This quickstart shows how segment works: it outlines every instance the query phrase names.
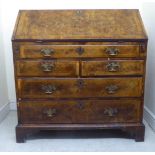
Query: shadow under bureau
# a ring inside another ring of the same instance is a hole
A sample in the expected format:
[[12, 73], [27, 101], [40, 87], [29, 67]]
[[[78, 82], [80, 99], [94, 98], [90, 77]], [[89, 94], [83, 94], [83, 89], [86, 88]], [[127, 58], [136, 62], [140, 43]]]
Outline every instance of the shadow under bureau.
[[23, 142], [27, 135], [42, 130], [84, 130], [97, 129], [101, 130], [106, 129], [120, 129], [130, 134], [137, 141], [143, 141], [145, 128], [142, 122], [143, 116], [145, 70], [147, 46], [147, 36], [144, 29], [140, 15], [138, 10], [41, 10], [24, 10], [19, 12], [12, 39], [13, 49], [17, 102], [18, 118], [18, 124], [16, 128], [16, 138], [17, 142]]

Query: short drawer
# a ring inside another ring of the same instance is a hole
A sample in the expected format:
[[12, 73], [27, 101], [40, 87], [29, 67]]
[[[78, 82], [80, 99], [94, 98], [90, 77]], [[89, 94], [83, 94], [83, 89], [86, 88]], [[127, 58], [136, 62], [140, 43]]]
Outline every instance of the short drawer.
[[44, 124], [57, 123], [55, 124], [62, 123], [96, 123], [94, 124], [101, 123], [121, 123], [134, 122], [138, 122], [140, 121], [141, 101], [137, 99], [132, 99], [124, 100], [126, 99], [121, 99], [119, 100], [93, 100], [69, 101], [65, 100], [55, 101], [28, 101], [20, 102], [19, 105], [20, 118], [22, 123], [30, 124], [33, 123], [40, 123]]
[[142, 87], [143, 83], [142, 82], [142, 78], [91, 78], [85, 79], [67, 78], [62, 79], [36, 78], [32, 78], [34, 79], [28, 78], [22, 78], [17, 80], [17, 86], [19, 98], [68, 98], [73, 97], [71, 98], [76, 98], [83, 97], [81, 98], [90, 97], [140, 97], [142, 94]]
[[139, 45], [21, 45], [20, 48], [19, 57], [22, 58], [68, 58], [85, 57], [83, 58], [92, 57], [134, 57], [139, 57], [140, 55], [140, 49]]
[[75, 61], [71, 61], [55, 60], [56, 61], [48, 60], [19, 60], [21, 61], [16, 61], [16, 64], [17, 76], [46, 76], [63, 77], [74, 77], [79, 75], [79, 62]]
[[104, 60], [100, 61], [100, 60], [98, 61], [82, 61], [82, 76], [94, 76], [117, 75], [143, 75], [144, 71], [144, 61], [142, 60], [110, 60], [112, 61]]

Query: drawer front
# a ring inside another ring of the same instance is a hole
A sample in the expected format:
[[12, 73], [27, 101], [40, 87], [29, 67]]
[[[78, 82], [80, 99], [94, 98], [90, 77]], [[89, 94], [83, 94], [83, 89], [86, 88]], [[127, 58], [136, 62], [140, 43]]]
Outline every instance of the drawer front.
[[113, 75], [142, 75], [144, 72], [144, 61], [142, 60], [113, 60], [109, 61], [105, 60], [103, 61], [82, 61], [82, 76], [96, 76]]
[[39, 102], [34, 101], [34, 102], [30, 101], [20, 102], [19, 105], [20, 114], [21, 122], [29, 124], [30, 123], [44, 123], [42, 124], [49, 123], [102, 123], [119, 123], [136, 122], [140, 121], [140, 113], [141, 101], [139, 100], [134, 100], [130, 99], [126, 100], [124, 99], [120, 99], [122, 100], [94, 100], [88, 101], [90, 100], [74, 101], [49, 101], [43, 102], [39, 101]]
[[18, 79], [17, 82], [18, 92], [19, 98], [67, 98], [71, 97], [75, 98], [82, 97], [140, 97], [142, 94], [142, 78], [99, 78], [95, 79], [91, 78], [87, 79], [72, 79], [74, 78], [66, 79], [48, 79], [43, 78], [37, 79], [39, 78], [31, 79], [26, 78], [24, 79]]
[[60, 61], [62, 60], [54, 61], [50, 61], [45, 60], [31, 61], [22, 60], [20, 61], [16, 61], [17, 75], [18, 76], [52, 76], [59, 77], [63, 76], [66, 77], [66, 76], [70, 77], [74, 77], [79, 75], [79, 62], [75, 61]]
[[20, 50], [19, 57], [22, 58], [66, 58], [85, 57], [139, 57], [140, 51], [139, 45], [22, 45], [20, 46]]

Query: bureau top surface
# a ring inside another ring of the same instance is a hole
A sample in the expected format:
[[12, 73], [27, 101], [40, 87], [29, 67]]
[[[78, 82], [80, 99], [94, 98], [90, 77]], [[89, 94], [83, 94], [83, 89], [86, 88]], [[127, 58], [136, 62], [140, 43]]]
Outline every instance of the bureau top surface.
[[129, 40], [135, 39], [136, 40], [143, 40], [147, 39], [147, 35], [146, 35], [140, 15], [138, 10], [128, 10], [123, 10], [21, 10], [18, 15], [13, 35], [12, 40], [49, 40], [53, 41], [62, 40], [94, 40], [99, 39], [104, 41], [105, 40], [117, 39], [120, 40], [124, 39]]

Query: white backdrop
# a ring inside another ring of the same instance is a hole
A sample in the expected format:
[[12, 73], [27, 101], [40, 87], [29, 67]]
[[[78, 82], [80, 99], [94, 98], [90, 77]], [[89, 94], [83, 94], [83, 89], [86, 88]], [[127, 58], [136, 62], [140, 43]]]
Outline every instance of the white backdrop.
[[145, 91], [145, 109], [144, 113], [145, 117], [149, 122], [149, 123], [153, 128], [155, 131], [155, 2], [153, 3], [144, 3], [142, 6], [141, 14], [142, 14], [143, 19], [148, 35], [149, 40], [148, 45], [147, 66], [146, 78]]
[[[7, 86], [6, 71], [4, 56], [4, 52], [3, 49], [4, 51], [3, 40], [2, 35], [0, 35], [1, 36], [0, 39], [0, 112], [2, 108], [7, 104], [8, 104], [8, 97]], [[2, 34], [2, 29], [0, 29], [0, 34]], [[0, 26], [1, 28], [1, 24], [2, 24], [0, 21]]]
[[20, 8], [21, 9], [135, 9], [140, 9], [146, 28], [147, 31], [149, 35], [148, 57], [147, 68], [146, 91], [146, 95], [145, 102], [147, 111], [150, 113], [155, 125], [155, 103], [154, 105], [155, 99], [155, 79], [154, 81], [155, 73], [155, 69], [152, 68], [155, 66], [155, 60], [154, 62], [155, 55], [154, 51], [155, 51], [155, 1], [153, 0], [152, 0], [154, 3], [148, 3], [148, 1], [152, 1], [151, 0], [120, 0], [0, 0], [0, 20], [1, 26], [0, 28], [2, 32], [2, 41], [4, 44], [2, 48], [5, 56], [4, 58], [6, 63], [6, 69], [8, 89], [9, 102], [11, 103], [11, 108], [15, 109], [16, 105], [15, 103], [16, 101], [14, 81], [13, 62], [12, 58], [11, 39], [12, 33], [14, 26], [17, 14]]

